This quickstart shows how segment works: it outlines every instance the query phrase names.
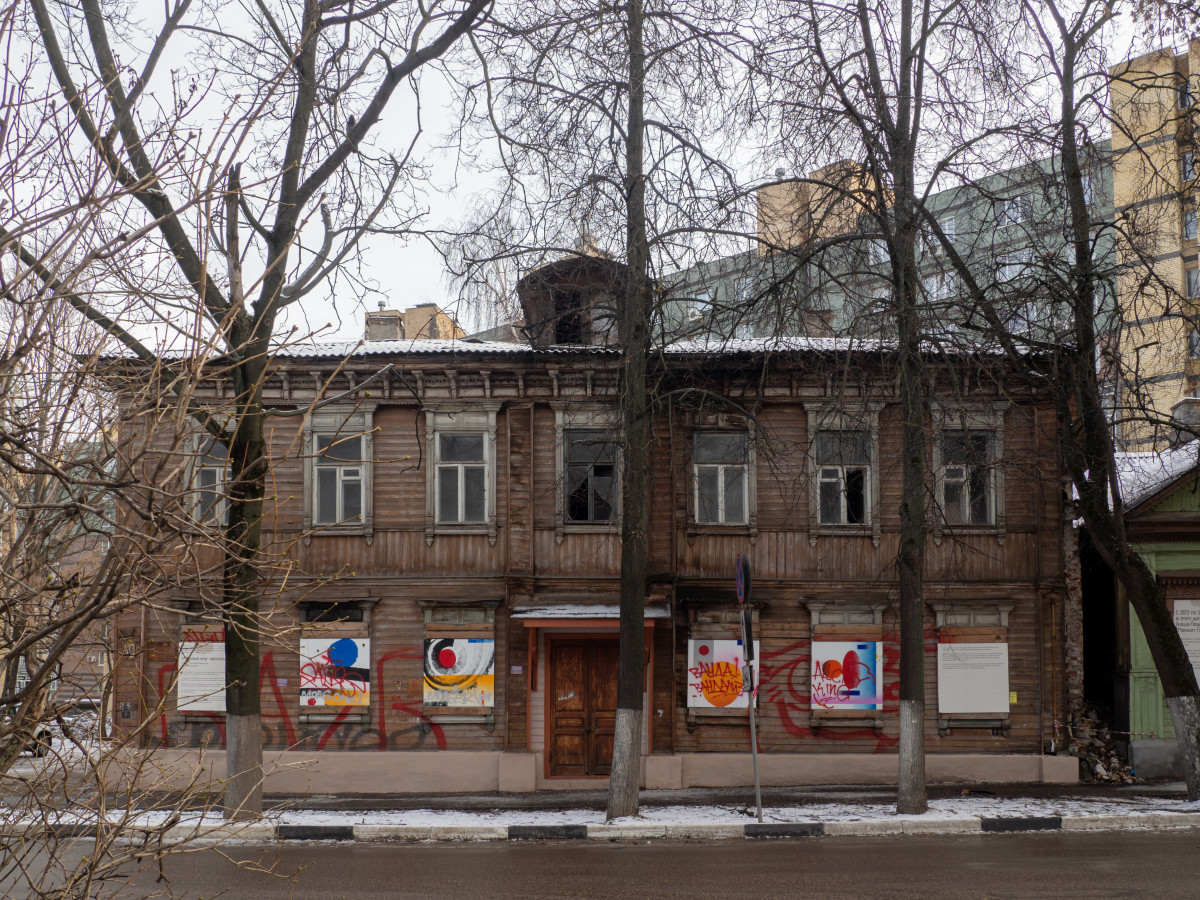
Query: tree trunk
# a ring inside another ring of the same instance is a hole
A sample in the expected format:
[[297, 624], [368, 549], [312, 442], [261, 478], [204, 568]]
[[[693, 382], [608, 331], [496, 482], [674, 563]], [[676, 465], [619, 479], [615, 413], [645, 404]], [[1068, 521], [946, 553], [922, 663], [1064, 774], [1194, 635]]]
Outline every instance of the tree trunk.
[[232, 819], [249, 819], [261, 816], [263, 783], [260, 693], [259, 695], [260, 589], [257, 562], [261, 546], [261, 518], [267, 466], [261, 391], [261, 374], [256, 365], [246, 364], [241, 368], [246, 372], [249, 396], [239, 400], [239, 422], [230, 449], [231, 478], [224, 585], [224, 605], [226, 628], [226, 782], [224, 798], [225, 817]]
[[625, 451], [622, 482], [622, 533], [619, 672], [616, 727], [607, 812], [607, 820], [638, 815], [643, 699], [645, 678], [644, 617], [647, 563], [648, 447], [646, 365], [649, 311], [648, 248], [645, 217], [645, 192], [643, 170], [643, 78], [645, 58], [642, 42], [642, 0], [627, 0], [627, 15], [629, 50], [629, 110], [626, 140], [627, 244], [628, 275], [623, 325], [622, 423]]
[[[900, 544], [897, 562], [899, 589], [900, 659], [900, 685], [899, 756], [897, 808], [898, 814], [920, 814], [927, 811], [925, 768], [925, 679], [923, 575], [926, 526], [925, 503], [925, 395], [915, 289], [915, 272], [903, 271], [901, 282], [898, 316], [901, 359], [900, 385], [902, 422], [902, 499], [900, 507]], [[901, 261], [908, 259], [904, 252], [904, 241], [897, 241]]]

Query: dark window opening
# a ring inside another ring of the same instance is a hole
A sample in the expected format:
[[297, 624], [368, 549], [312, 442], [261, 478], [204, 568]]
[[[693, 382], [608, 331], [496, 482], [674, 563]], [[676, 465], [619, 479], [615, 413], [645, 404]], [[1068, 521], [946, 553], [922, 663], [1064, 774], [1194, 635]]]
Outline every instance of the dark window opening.
[[569, 522], [601, 523], [614, 521], [615, 516], [616, 494], [616, 449], [610, 436], [603, 432], [587, 431], [571, 431], [565, 435], [566, 449], [565, 519]]
[[576, 291], [560, 291], [555, 294], [555, 344], [586, 344], [585, 337], [584, 302], [581, 294]]
[[335, 602], [333, 603], [307, 603], [301, 605], [302, 622], [364, 622], [364, 610], [355, 602]]

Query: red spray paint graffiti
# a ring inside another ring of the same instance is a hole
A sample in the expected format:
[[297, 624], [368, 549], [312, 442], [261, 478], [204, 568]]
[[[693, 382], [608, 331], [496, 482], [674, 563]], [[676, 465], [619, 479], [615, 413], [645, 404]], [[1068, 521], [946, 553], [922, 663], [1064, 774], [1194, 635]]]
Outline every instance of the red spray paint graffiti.
[[[761, 663], [761, 695], [766, 703], [772, 705], [787, 733], [795, 738], [841, 741], [868, 739], [875, 741], [874, 752], [885, 752], [894, 748], [899, 739], [868, 728], [843, 729], [823, 729], [816, 733], [808, 724], [811, 707], [809, 692], [809, 673], [812, 663], [809, 641], [795, 641], [781, 648], [763, 652]], [[884, 711], [898, 712], [898, 654], [895, 649], [895, 635], [887, 635], [884, 641]]]

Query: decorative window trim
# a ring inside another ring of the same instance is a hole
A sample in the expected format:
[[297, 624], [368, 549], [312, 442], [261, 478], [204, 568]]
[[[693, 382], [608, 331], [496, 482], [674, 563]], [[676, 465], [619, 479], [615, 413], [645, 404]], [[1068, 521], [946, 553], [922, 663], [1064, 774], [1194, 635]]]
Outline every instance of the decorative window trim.
[[[814, 643], [826, 641], [858, 641], [882, 643], [886, 640], [883, 629], [883, 614], [888, 605], [888, 600], [859, 598], [849, 600], [811, 599], [804, 602], [810, 614], [810, 654]], [[813, 706], [810, 699], [809, 714], [809, 727], [814, 729], [830, 727], [835, 728], [870, 727], [880, 731], [884, 726], [884, 710], [821, 709]], [[809, 694], [811, 698], [811, 671], [810, 667]], [[880, 672], [878, 677], [883, 678], [885, 673]]]
[[[454, 401], [428, 404], [424, 407], [426, 440], [426, 491], [425, 542], [430, 546], [437, 534], [487, 534], [490, 545], [495, 545], [498, 533], [496, 505], [497, 485], [496, 419], [502, 401]], [[481, 523], [438, 523], [437, 518], [437, 434], [447, 432], [470, 433], [484, 433], [485, 481], [485, 521]]]
[[588, 534], [614, 534], [620, 532], [621, 522], [623, 483], [623, 463], [624, 455], [618, 441], [616, 467], [615, 511], [612, 523], [574, 523], [566, 521], [565, 500], [565, 432], [571, 430], [598, 430], [611, 432], [616, 442], [619, 434], [618, 412], [610, 407], [594, 407], [571, 405], [563, 401], [552, 401], [550, 405], [555, 413], [555, 521], [556, 543], [561, 544], [567, 533]]
[[369, 546], [373, 541], [373, 440], [374, 432], [373, 419], [375, 403], [366, 403], [347, 407], [327, 407], [309, 416], [304, 426], [303, 441], [304, 466], [303, 517], [304, 543], [310, 545], [314, 532], [316, 448], [314, 434], [361, 434], [363, 440], [361, 486], [362, 523], [318, 526], [321, 535], [362, 535]]
[[[756, 424], [753, 418], [737, 414], [718, 413], [694, 415], [687, 417], [686, 424], [691, 433], [687, 453], [686, 470], [687, 486], [686, 497], [687, 531], [689, 541], [699, 534], [747, 534], [752, 545], [756, 543], [758, 533], [757, 518], [757, 473]], [[697, 521], [697, 485], [694, 457], [694, 439], [696, 434], [705, 432], [728, 433], [745, 433], [747, 442], [746, 465], [746, 522], [724, 524]]]
[[205, 446], [209, 444], [215, 445], [219, 442], [206, 432], [200, 432], [195, 435], [190, 443], [187, 474], [188, 490], [188, 513], [196, 524], [203, 526], [225, 527], [228, 523], [229, 506], [228, 487], [231, 480], [231, 473], [228, 458], [228, 446], [225, 450], [225, 466], [212, 490], [217, 496], [215, 503], [220, 512], [213, 520], [206, 522], [202, 517], [202, 495], [205, 490], [197, 481], [202, 470], [217, 470], [215, 466], [204, 465], [201, 461], [213, 458], [204, 454]]
[[[807, 462], [809, 469], [809, 546], [815, 546], [819, 536], [870, 535], [874, 546], [879, 547], [881, 540], [880, 466], [879, 441], [879, 414], [884, 406], [883, 402], [840, 404], [829, 401], [804, 403], [807, 416]], [[819, 431], [865, 431], [869, 434], [871, 454], [868, 479], [870, 496], [866, 509], [868, 520], [865, 524], [823, 524], [819, 522], [820, 488], [815, 436]]]
[[[945, 532], [951, 530], [959, 534], [995, 534], [998, 544], [1004, 544], [1006, 533], [1004, 443], [1004, 415], [1010, 404], [1007, 400], [984, 404], [948, 405], [934, 400], [931, 404], [932, 424], [932, 458], [934, 477], [934, 496], [937, 507], [931, 530], [935, 544], [940, 546]], [[942, 508], [945, 483], [945, 463], [943, 457], [943, 439], [946, 433], [956, 431], [987, 431], [993, 434], [991, 482], [993, 508], [993, 522], [986, 524], [970, 524], [947, 526]]]
[[[956, 639], [982, 643], [1009, 643], [1009, 615], [1016, 604], [1016, 599], [992, 599], [971, 597], [928, 601], [935, 614], [939, 648], [944, 643], [954, 643]], [[943, 712], [940, 707], [940, 693], [934, 705], [938, 712], [938, 731], [942, 737], [957, 729], [988, 730], [998, 736], [1007, 736], [1011, 727], [1011, 715], [995, 715], [973, 712]], [[1012, 683], [1011, 657], [1009, 663], [1009, 688]]]
[[[335, 634], [348, 637], [363, 638], [371, 642], [373, 631], [371, 626], [373, 609], [379, 602], [378, 596], [353, 600], [339, 601], [302, 600], [296, 604], [295, 617], [298, 623], [296, 646], [298, 651], [300, 638], [323, 638]], [[302, 725], [339, 724], [369, 726], [376, 703], [376, 688], [371, 691], [370, 705], [364, 708], [346, 707], [329, 711], [307, 712], [301, 706], [297, 721]], [[363, 615], [360, 621], [337, 621], [329, 622], [310, 619], [310, 613], [318, 609], [339, 606], [357, 606]], [[373, 671], [376, 651], [372, 641], [371, 646], [372, 659], [368, 662]], [[300, 686], [297, 679], [295, 691], [299, 692]]]

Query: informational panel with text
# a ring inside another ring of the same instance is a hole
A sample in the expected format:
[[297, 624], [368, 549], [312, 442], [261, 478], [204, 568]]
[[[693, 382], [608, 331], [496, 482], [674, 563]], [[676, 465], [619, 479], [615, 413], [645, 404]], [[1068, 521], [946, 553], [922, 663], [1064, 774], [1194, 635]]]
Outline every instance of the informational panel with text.
[[184, 627], [180, 646], [177, 709], [181, 712], [215, 712], [222, 713], [226, 712], [225, 647], [224, 627], [218, 625], [198, 625]]
[[943, 643], [938, 643], [938, 710], [943, 714], [960, 713], [1007, 717], [1009, 713], [1009, 675], [1008, 644], [1003, 642], [973, 643]]
[[1198, 679], [1200, 679], [1200, 599], [1175, 599], [1174, 604], [1174, 621]]

